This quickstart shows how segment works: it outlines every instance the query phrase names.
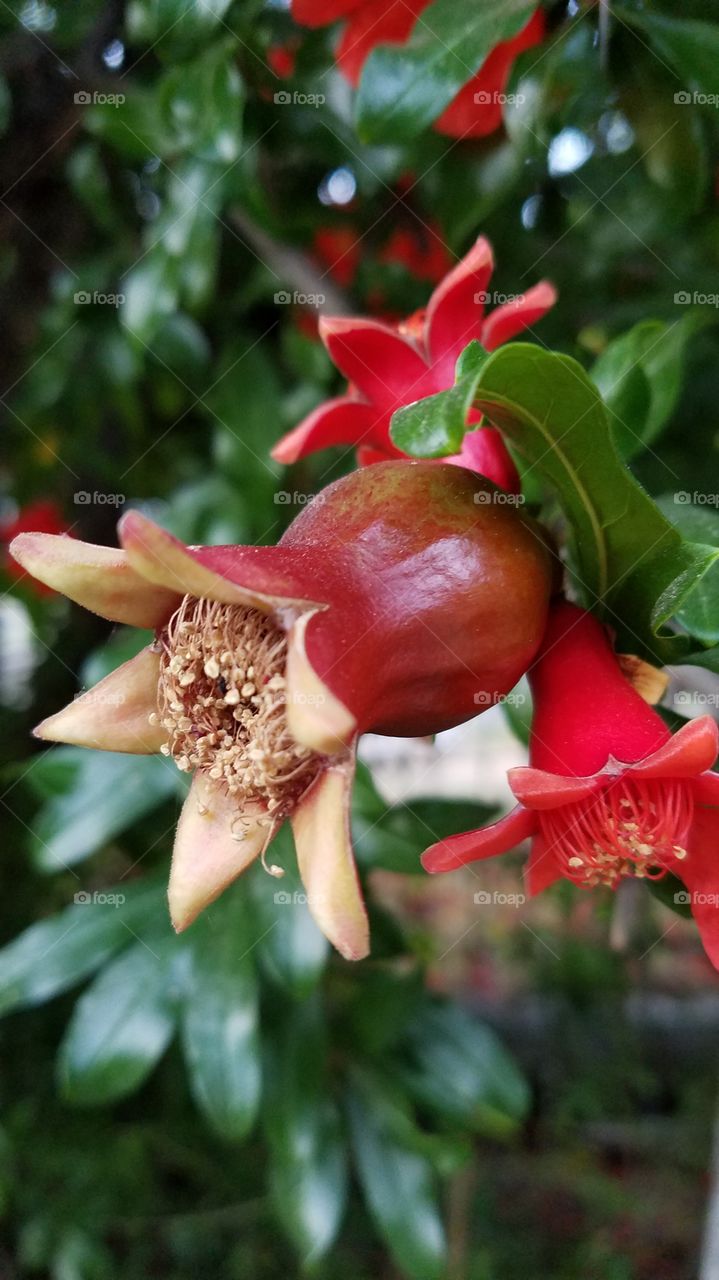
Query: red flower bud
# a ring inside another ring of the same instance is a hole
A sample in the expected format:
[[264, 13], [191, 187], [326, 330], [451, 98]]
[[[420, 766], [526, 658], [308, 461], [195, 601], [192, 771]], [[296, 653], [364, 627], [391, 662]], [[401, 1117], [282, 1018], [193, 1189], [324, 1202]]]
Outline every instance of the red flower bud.
[[[541, 318], [557, 298], [552, 284], [544, 281], [485, 315], [485, 303], [491, 299], [487, 289], [494, 267], [491, 245], [482, 237], [435, 289], [426, 309], [396, 328], [374, 319], [322, 317], [318, 330], [332, 360], [351, 382], [347, 394], [320, 405], [274, 447], [272, 456], [285, 464], [332, 445], [355, 445], [361, 464], [403, 456], [390, 440], [390, 419], [398, 408], [453, 386], [456, 361], [470, 340], [478, 339], [490, 352]], [[499, 432], [491, 427], [480, 427], [481, 415], [473, 410], [469, 420], [480, 428], [466, 434], [460, 454], [448, 460], [483, 474], [508, 492], [519, 492], [519, 477]]]
[[530, 894], [539, 891], [563, 876], [583, 888], [602, 884], [614, 888], [624, 876], [658, 879], [671, 872], [684, 882], [707, 954], [719, 968], [719, 876], [715, 865], [719, 833], [719, 775], [711, 771], [719, 748], [719, 730], [709, 715], [688, 723], [672, 736], [659, 714], [648, 705], [624, 676], [604, 628], [591, 614], [564, 602], [553, 608], [542, 648], [529, 676], [535, 701], [529, 767], [509, 770], [509, 783], [519, 803], [509, 815], [489, 827], [441, 841], [424, 852], [423, 865], [431, 872], [445, 871], [514, 848], [523, 838], [533, 838], [526, 874]]
[[14, 554], [32, 574], [106, 618], [156, 630], [154, 644], [35, 730], [43, 739], [138, 753], [162, 750], [195, 778], [178, 827], [170, 886], [171, 913], [178, 929], [184, 927], [265, 848], [280, 823], [290, 817], [310, 907], [329, 938], [349, 958], [367, 952], [367, 926], [349, 840], [348, 810], [357, 735], [366, 730], [391, 734], [429, 734], [462, 722], [514, 685], [535, 654], [544, 629], [551, 578], [550, 556], [540, 536], [507, 503], [475, 500], [496, 493], [489, 484], [462, 468], [402, 462], [361, 470], [330, 486], [302, 511], [276, 547], [186, 547], [137, 512], [129, 512], [118, 525], [124, 552], [40, 534], [25, 534], [14, 543]]

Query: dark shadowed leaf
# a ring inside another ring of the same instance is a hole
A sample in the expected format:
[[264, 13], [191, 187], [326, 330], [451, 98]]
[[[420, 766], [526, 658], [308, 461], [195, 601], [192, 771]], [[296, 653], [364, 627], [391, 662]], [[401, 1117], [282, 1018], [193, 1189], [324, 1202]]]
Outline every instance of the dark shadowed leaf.
[[307, 1266], [323, 1257], [335, 1239], [344, 1211], [347, 1189], [345, 1146], [337, 1107], [327, 1088], [327, 1041], [323, 1015], [318, 1000], [312, 999], [283, 1009], [275, 1034], [270, 1037], [267, 1066], [267, 1086], [264, 1123], [271, 1151], [270, 1180], [271, 1192], [280, 1221]]
[[239, 882], [202, 914], [188, 935], [191, 963], [187, 992], [182, 1012], [182, 1038], [192, 1091], [198, 1104], [217, 1133], [230, 1142], [244, 1137], [253, 1124], [259, 1101], [261, 1076], [258, 1022], [258, 989], [252, 953], [253, 943], [246, 888]]
[[59, 1050], [58, 1061], [58, 1082], [65, 1101], [80, 1105], [101, 1105], [131, 1094], [145, 1080], [166, 1049], [175, 1028], [177, 1002], [185, 982], [188, 955], [183, 943], [174, 938], [162, 938], [154, 931], [147, 942], [138, 941], [103, 970], [77, 1003]]
[[366, 1202], [377, 1229], [386, 1242], [398, 1266], [414, 1280], [440, 1280], [445, 1274], [445, 1238], [437, 1201], [434, 1169], [431, 1161], [413, 1144], [407, 1115], [378, 1081], [362, 1075], [348, 1094], [347, 1102], [355, 1163]]
[[[96, 894], [78, 889], [81, 899], [60, 913], [33, 925], [22, 933], [0, 952], [0, 1012], [5, 1013], [16, 1007], [39, 1004], [72, 987], [103, 964], [118, 949], [131, 943], [135, 934], [149, 927], [166, 912], [165, 883], [142, 882], [133, 884], [115, 886]], [[118, 895], [126, 899], [121, 903], [117, 902]]]

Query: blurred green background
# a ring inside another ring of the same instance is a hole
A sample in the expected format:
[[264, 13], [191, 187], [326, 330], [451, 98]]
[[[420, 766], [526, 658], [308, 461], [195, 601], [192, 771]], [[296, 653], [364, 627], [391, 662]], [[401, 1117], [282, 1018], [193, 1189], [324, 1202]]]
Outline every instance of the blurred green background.
[[[140, 647], [141, 634], [117, 630], [22, 578], [3, 550], [0, 643], [2, 873], [0, 1204], [0, 1275], [75, 1280], [147, 1277], [276, 1280], [310, 1271], [328, 1279], [694, 1280], [706, 1203], [719, 1026], [716, 981], [691, 927], [655, 902], [632, 912], [631, 940], [621, 955], [606, 947], [613, 903], [559, 887], [530, 912], [503, 907], [478, 920], [471, 878], [429, 885], [418, 871], [428, 831], [464, 830], [489, 816], [495, 796], [435, 797], [389, 806], [366, 768], [356, 792], [355, 835], [371, 895], [373, 958], [356, 969], [329, 955], [302, 902], [277, 904], [258, 868], [177, 940], [165, 916], [164, 881], [185, 780], [164, 760], [37, 748], [29, 729]], [[490, 238], [498, 262], [492, 288], [511, 295], [548, 276], [560, 293], [535, 340], [580, 358], [628, 421], [645, 420], [654, 389], [647, 369], [613, 378], [639, 352], [647, 321], [666, 355], [655, 436], [631, 465], [652, 494], [705, 493], [716, 481], [719, 446], [719, 155], [719, 7], [714, 0], [614, 5], [549, 3], [547, 40], [518, 61], [511, 84], [524, 100], [489, 139], [463, 143], [427, 130], [402, 143], [357, 130], [351, 90], [332, 65], [336, 29], [302, 30], [282, 4], [240, 0], [83, 0], [83, 4], [14, 1], [0, 5], [0, 295], [3, 307], [0, 537], [34, 527], [112, 545], [117, 514], [134, 505], [189, 542], [274, 542], [308, 495], [354, 465], [348, 451], [315, 457], [286, 472], [268, 459], [273, 442], [341, 384], [316, 335], [318, 308], [399, 318], [415, 310], [479, 232]], [[501, 895], [517, 889], [521, 863], [510, 859], [481, 882]], [[717, 507], [701, 506], [702, 541], [719, 543]], [[282, 835], [277, 857], [292, 868], [292, 844]], [[460, 24], [469, 0], [444, 5]], [[281, 888], [300, 888], [291, 869]]]

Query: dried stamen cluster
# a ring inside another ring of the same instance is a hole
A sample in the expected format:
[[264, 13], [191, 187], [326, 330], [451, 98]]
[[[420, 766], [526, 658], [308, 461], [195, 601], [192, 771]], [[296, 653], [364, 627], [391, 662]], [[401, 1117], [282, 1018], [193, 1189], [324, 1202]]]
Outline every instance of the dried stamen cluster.
[[623, 779], [612, 783], [597, 796], [542, 814], [542, 833], [554, 845], [553, 852], [561, 851], [566, 876], [582, 886], [591, 887], [602, 884], [613, 887], [625, 876], [660, 879], [667, 873], [667, 862], [686, 859], [688, 835], [693, 815], [693, 801], [690, 789], [679, 780], [640, 781], [635, 779]]
[[321, 768], [322, 757], [295, 742], [287, 729], [285, 680], [286, 636], [270, 618], [256, 610], [186, 596], [160, 637], [161, 655], [157, 716], [169, 735], [163, 751], [184, 771], [202, 770], [237, 799], [239, 828], [258, 822], [274, 829], [288, 815]]

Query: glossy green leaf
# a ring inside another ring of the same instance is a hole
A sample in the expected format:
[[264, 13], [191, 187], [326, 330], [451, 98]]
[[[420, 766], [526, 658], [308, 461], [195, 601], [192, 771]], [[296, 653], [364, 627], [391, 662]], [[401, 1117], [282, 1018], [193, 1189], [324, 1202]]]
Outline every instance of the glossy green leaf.
[[355, 1162], [367, 1206], [375, 1224], [401, 1270], [414, 1280], [441, 1280], [445, 1275], [445, 1237], [436, 1197], [435, 1174], [429, 1159], [396, 1135], [406, 1127], [406, 1117], [397, 1114], [396, 1102], [377, 1081], [362, 1077], [348, 1093], [347, 1102]]
[[39, 921], [20, 934], [0, 952], [0, 1013], [6, 1013], [15, 1008], [40, 1004], [71, 988], [106, 962], [116, 951], [132, 942], [135, 935], [144, 931], [166, 913], [164, 881], [160, 884], [149, 882], [121, 884], [101, 891], [78, 889], [75, 903], [56, 915]]
[[527, 22], [536, 5], [532, 0], [484, 0], [481, 5], [466, 4], [466, 0], [435, 0], [423, 11], [408, 40], [400, 46], [381, 45], [373, 51], [364, 66], [357, 98], [357, 130], [363, 141], [388, 141], [394, 144], [414, 137], [438, 117], [463, 85], [473, 77], [495, 45], [516, 35]]
[[163, 757], [143, 756], [84, 750], [80, 748], [60, 747], [50, 752], [49, 756], [60, 757], [60, 763], [52, 762], [50, 769], [64, 769], [66, 786], [43, 805], [33, 819], [29, 844], [35, 864], [43, 871], [52, 872], [77, 864], [171, 797], [183, 795], [186, 784], [174, 766]]
[[525, 1117], [529, 1107], [529, 1090], [521, 1071], [492, 1029], [459, 1007], [448, 1002], [436, 1002], [425, 1007], [416, 1017], [406, 1035], [410, 1064], [403, 1073], [403, 1079], [414, 1097], [452, 1123], [484, 1133], [500, 1136], [512, 1132]]
[[610, 415], [613, 438], [620, 454], [628, 458], [656, 439], [676, 408], [680, 396], [685, 351], [688, 340], [706, 320], [698, 313], [691, 312], [670, 323], [653, 320], [643, 321], [611, 342], [596, 362], [590, 376], [598, 388]]
[[254, 944], [245, 886], [240, 883], [235, 885], [201, 915], [188, 936], [191, 958], [190, 976], [182, 1016], [182, 1040], [192, 1091], [199, 1106], [217, 1133], [229, 1141], [243, 1138], [252, 1127], [258, 1107], [261, 1081], [258, 1018], [258, 989], [252, 952]]
[[265, 1125], [270, 1148], [270, 1187], [278, 1218], [307, 1266], [317, 1262], [330, 1248], [339, 1229], [346, 1202], [347, 1182], [345, 1146], [337, 1107], [327, 1088], [327, 1048], [326, 1030], [319, 1003], [314, 999], [282, 1009], [279, 1025], [269, 1041]]
[[[675, 615], [704, 573], [719, 559], [714, 549], [685, 541], [624, 467], [614, 446], [606, 410], [595, 387], [576, 360], [523, 343], [512, 343], [496, 351], [466, 383], [464, 401], [472, 387], [472, 403], [505, 433], [530, 470], [535, 468], [555, 489], [573, 534], [573, 563], [578, 591], [587, 605], [601, 608], [614, 625], [623, 627], [621, 642], [665, 660], [677, 659], [687, 646], [685, 638], [660, 634], [667, 620]], [[426, 420], [435, 417], [440, 396], [455, 395], [456, 411], [461, 412], [456, 388], [398, 411], [393, 417], [392, 438], [404, 451], [421, 457], [428, 432]], [[447, 432], [447, 454], [456, 450]]]
[[[719, 548], [719, 492], [705, 495], [713, 500], [713, 505], [698, 505], [691, 501], [692, 495], [684, 490], [657, 499], [657, 504], [669, 521], [687, 538]], [[677, 613], [677, 620], [690, 634], [703, 643], [713, 645], [719, 641], [719, 563], [716, 563], [703, 577], [684, 605]]]
[[134, 1092], [147, 1077], [166, 1049], [175, 1028], [176, 1016], [175, 1006], [182, 987], [182, 963], [186, 958], [183, 945], [173, 938], [159, 940], [155, 931], [148, 942], [138, 941], [104, 969], [78, 1001], [60, 1047], [58, 1058], [58, 1082], [65, 1101], [80, 1105], [97, 1105], [109, 1103]]

